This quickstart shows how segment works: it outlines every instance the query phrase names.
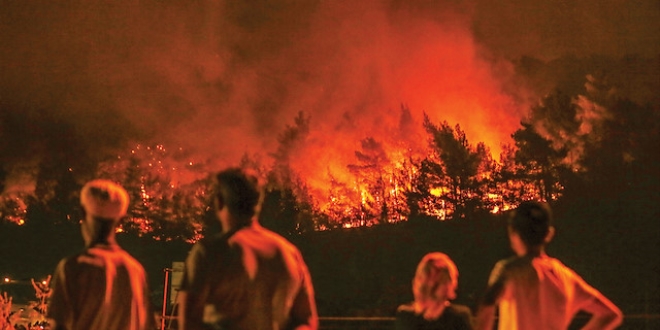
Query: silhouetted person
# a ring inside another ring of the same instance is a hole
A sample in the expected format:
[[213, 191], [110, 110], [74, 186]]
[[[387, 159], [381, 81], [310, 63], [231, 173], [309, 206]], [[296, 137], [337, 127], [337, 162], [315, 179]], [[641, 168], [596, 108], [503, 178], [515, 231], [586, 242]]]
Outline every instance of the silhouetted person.
[[263, 196], [256, 178], [235, 167], [217, 173], [215, 191], [212, 197], [216, 214], [222, 226], [222, 234], [204, 239], [193, 246], [186, 260], [183, 278], [178, 298], [180, 329], [241, 329], [245, 330], [318, 329], [318, 319], [310, 275], [299, 250], [281, 236], [260, 226], [257, 219]]
[[399, 306], [396, 315], [395, 330], [455, 330], [472, 329], [472, 317], [470, 309], [466, 306], [451, 304], [450, 301], [456, 298], [456, 291], [458, 283], [458, 269], [452, 260], [445, 254], [438, 252], [432, 252], [424, 256], [418, 265], [412, 283], [412, 288], [414, 299], [412, 303]]
[[548, 256], [545, 252], [545, 247], [553, 237], [552, 214], [549, 206], [545, 203], [528, 201], [522, 203], [509, 217], [508, 234], [511, 247], [517, 256], [497, 262], [492, 272], [486, 293], [477, 313], [477, 321], [478, 329], [492, 329], [495, 309], [499, 307], [499, 329], [520, 330], [567, 329], [576, 313], [583, 311], [593, 315], [583, 329], [613, 329], [622, 322], [622, 313], [614, 304], [598, 291], [587, 283], [572, 270], [556, 259]]
[[84, 214], [84, 218], [81, 223], [81, 231], [85, 244], [85, 248], [82, 253], [63, 259], [58, 265], [52, 280], [53, 288], [47, 316], [55, 329], [78, 330], [102, 329], [107, 330], [137, 330], [154, 329], [154, 316], [151, 311], [145, 273], [143, 266], [119, 246], [114, 238], [117, 224], [126, 213], [129, 201], [128, 193], [120, 186], [108, 180], [94, 180], [89, 182], [82, 188], [80, 199]]

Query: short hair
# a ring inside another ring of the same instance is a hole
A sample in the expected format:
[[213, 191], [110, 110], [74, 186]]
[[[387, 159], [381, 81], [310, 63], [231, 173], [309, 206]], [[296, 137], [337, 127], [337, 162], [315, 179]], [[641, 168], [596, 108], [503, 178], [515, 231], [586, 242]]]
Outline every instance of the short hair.
[[509, 224], [514, 231], [518, 233], [522, 241], [529, 246], [538, 246], [543, 245], [551, 227], [553, 225], [552, 212], [550, 207], [547, 203], [534, 201], [525, 201], [520, 204], [512, 213], [509, 219]]
[[262, 199], [262, 190], [260, 186], [258, 178], [254, 175], [250, 174], [239, 168], [228, 168], [216, 174], [216, 181], [215, 198], [229, 209], [230, 213], [246, 223], [249, 223], [253, 216], [257, 215], [259, 211]]
[[123, 187], [109, 180], [101, 179], [96, 179], [85, 184], [81, 190], [80, 198], [80, 202], [86, 213], [96, 218], [116, 221], [125, 216], [128, 208], [129, 200], [128, 194]]
[[455, 291], [458, 285], [458, 270], [455, 264], [450, 257], [443, 253], [437, 252], [432, 252], [425, 255], [419, 263], [417, 267], [415, 277], [413, 281], [413, 294], [416, 302], [421, 303], [427, 303], [432, 301], [436, 302], [440, 298], [435, 295], [440, 285], [449, 284], [449, 299], [454, 299], [456, 296]]

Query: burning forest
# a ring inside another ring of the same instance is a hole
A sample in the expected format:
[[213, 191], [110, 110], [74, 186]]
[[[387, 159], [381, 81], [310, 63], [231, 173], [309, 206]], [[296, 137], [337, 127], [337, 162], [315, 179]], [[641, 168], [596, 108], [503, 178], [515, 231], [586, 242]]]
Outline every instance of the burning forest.
[[261, 1], [259, 6], [212, 1], [189, 7], [185, 3], [149, 1], [140, 3], [90, 4], [57, 9], [53, 4], [15, 4], [1, 15], [3, 45], [0, 88], [0, 189], [2, 196], [0, 215], [5, 222], [24, 226], [37, 213], [60, 222], [77, 222], [77, 192], [82, 182], [96, 176], [121, 182], [132, 194], [131, 215], [122, 228], [161, 240], [180, 239], [193, 242], [202, 237], [209, 211], [206, 200], [211, 172], [228, 165], [250, 168], [261, 174], [267, 184], [263, 223], [288, 233], [370, 226], [425, 218], [459, 222], [473, 214], [498, 214], [527, 199], [554, 201], [577, 196], [586, 189], [600, 185], [607, 191], [646, 191], [647, 174], [657, 183], [657, 155], [652, 148], [658, 140], [658, 54], [657, 5], [626, 6], [627, 15], [619, 16], [617, 10], [594, 10], [587, 3], [557, 6], [546, 0], [525, 8], [529, 20], [516, 20], [515, 6], [493, 8], [489, 1], [420, 2], [390, 1], [361, 3]]
[[[650, 141], [657, 140], [658, 125], [635, 119], [631, 114], [644, 112], [651, 118], [657, 118], [657, 112], [615, 95], [614, 90], [597, 90], [595, 78], [590, 77], [586, 89], [593, 94], [572, 96], [558, 92], [551, 93], [540, 101], [512, 134], [512, 144], [503, 144], [498, 159], [485, 142], [472, 143], [460, 124], [453, 125], [445, 121], [435, 123], [427, 113], [417, 119], [405, 105], [391, 113], [397, 126], [385, 130], [404, 133], [409, 139], [401, 139], [400, 133], [345, 142], [356, 147], [347, 155], [334, 153], [333, 149], [311, 150], [308, 140], [312, 138], [313, 118], [301, 111], [278, 136], [278, 146], [271, 154], [244, 154], [237, 165], [257, 171], [266, 181], [266, 198], [261, 222], [288, 233], [368, 226], [405, 221], [422, 217], [454, 221], [480, 213], [498, 213], [514, 207], [522, 200], [544, 200], [552, 202], [561, 199], [566, 189], [577, 189], [578, 182], [584, 184], [616, 166], [626, 171], [615, 175], [640, 175], [634, 169], [653, 159]], [[131, 194], [131, 214], [121, 229], [166, 240], [181, 238], [192, 242], [201, 238], [209, 208], [206, 196], [210, 188], [211, 161], [196, 163], [183, 147], [172, 150], [162, 144], [150, 145], [137, 144], [131, 149], [97, 163], [92, 175], [121, 182]], [[25, 224], [28, 208], [33, 204], [42, 204], [48, 211], [64, 221], [76, 221], [76, 194], [79, 188], [78, 173], [73, 167], [50, 164], [37, 166], [40, 172], [32, 192], [12, 191], [3, 194], [3, 219], [19, 225]], [[311, 158], [319, 173], [310, 177], [304, 175], [311, 161], [300, 158]], [[335, 162], [322, 162], [321, 152], [334, 156]], [[603, 160], [599, 150], [611, 150], [611, 158]], [[596, 93], [609, 96], [596, 102]], [[44, 176], [43, 170], [52, 170], [51, 177]], [[622, 178], [626, 184], [641, 184]], [[556, 118], [543, 117], [552, 112]]]

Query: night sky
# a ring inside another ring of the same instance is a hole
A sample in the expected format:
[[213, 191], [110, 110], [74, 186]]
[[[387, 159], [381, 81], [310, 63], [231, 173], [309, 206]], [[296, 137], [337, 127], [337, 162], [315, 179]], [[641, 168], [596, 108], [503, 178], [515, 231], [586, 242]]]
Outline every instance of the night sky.
[[[632, 55], [651, 59], [654, 68], [618, 67], [625, 84], [641, 102], [657, 101], [658, 55], [660, 51], [660, 3], [654, 0], [631, 1], [609, 0], [571, 2], [554, 0], [454, 1], [347, 1], [126, 1], [70, 1], [66, 5], [45, 1], [2, 1], [0, 15], [0, 160], [18, 187], [28, 185], [35, 166], [41, 160], [63, 160], [76, 169], [134, 147], [137, 143], [162, 145], [187, 151], [181, 161], [207, 162], [218, 167], [236, 163], [245, 152], [266, 154], [276, 149], [278, 136], [301, 110], [310, 117], [310, 135], [305, 145], [298, 146], [291, 163], [311, 181], [324, 179], [325, 170], [341, 169], [365, 137], [385, 138], [397, 125], [400, 106], [407, 106], [418, 121], [426, 111], [433, 120], [460, 124], [472, 142], [485, 141], [497, 159], [501, 143], [507, 143], [531, 104], [564, 80], [584, 77], [583, 68], [569, 60], [598, 56], [616, 58]], [[522, 57], [548, 62], [567, 59], [539, 77], [525, 77], [515, 66]], [[418, 141], [420, 132], [409, 132], [396, 138]]]

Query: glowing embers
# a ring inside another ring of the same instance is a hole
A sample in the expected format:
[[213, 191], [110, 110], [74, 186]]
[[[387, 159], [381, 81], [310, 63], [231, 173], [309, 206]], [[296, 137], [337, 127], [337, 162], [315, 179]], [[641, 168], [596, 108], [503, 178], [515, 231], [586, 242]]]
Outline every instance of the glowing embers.
[[0, 218], [20, 226], [24, 225], [27, 213], [27, 206], [26, 201], [28, 197], [25, 193], [10, 193], [12, 194], [0, 195]]

